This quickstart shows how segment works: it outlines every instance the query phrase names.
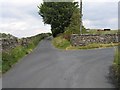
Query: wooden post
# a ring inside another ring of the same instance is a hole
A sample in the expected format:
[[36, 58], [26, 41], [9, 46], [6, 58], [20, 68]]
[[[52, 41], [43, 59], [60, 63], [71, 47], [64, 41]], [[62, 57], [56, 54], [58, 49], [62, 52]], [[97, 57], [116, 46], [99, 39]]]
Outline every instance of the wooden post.
[[80, 0], [80, 34], [82, 34], [82, 0]]

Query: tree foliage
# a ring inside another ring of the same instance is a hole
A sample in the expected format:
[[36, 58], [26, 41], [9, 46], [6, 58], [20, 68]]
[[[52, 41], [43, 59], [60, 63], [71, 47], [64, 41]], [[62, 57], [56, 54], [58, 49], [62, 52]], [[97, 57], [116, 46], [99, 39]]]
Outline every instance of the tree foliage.
[[70, 20], [71, 20], [70, 25], [69, 26], [65, 28], [65, 30], [64, 34], [71, 35], [72, 34], [76, 34], [85, 33], [86, 32], [86, 28], [85, 30], [84, 26], [82, 26], [82, 32], [80, 32], [80, 11], [79, 10], [81, 9], [77, 8], [74, 10], [74, 11], [72, 16]]
[[42, 2], [44, 3], [38, 6], [39, 10], [39, 16], [40, 14], [43, 18], [44, 23], [46, 24], [50, 24], [51, 26], [51, 30], [54, 37], [61, 33], [63, 33], [65, 31], [65, 27], [68, 27], [70, 23], [71, 19], [70, 21], [72, 14], [73, 16], [73, 11], [78, 7], [78, 3], [74, 2]]
[[68, 27], [65, 28], [65, 34], [79, 34], [80, 32], [80, 15], [79, 8], [75, 9], [71, 18], [70, 19], [71, 21]]

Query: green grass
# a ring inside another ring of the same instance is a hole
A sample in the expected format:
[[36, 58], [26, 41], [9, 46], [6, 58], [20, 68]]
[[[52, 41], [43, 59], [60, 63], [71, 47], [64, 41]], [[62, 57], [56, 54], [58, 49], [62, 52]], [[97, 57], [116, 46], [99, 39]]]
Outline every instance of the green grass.
[[29, 47], [17, 46], [17, 47], [13, 49], [8, 52], [3, 52], [2, 55], [2, 73], [4, 73], [8, 71], [17, 61], [18, 63], [19, 58], [20, 59], [27, 54], [29, 54], [35, 47], [36, 46], [32, 43], [31, 43], [27, 46]]
[[4, 52], [2, 56], [2, 73], [4, 73], [9, 70], [12, 66], [14, 64], [19, 60], [17, 59], [19, 59], [25, 55], [26, 55], [27, 49], [25, 49], [21, 46], [19, 46], [17, 47], [12, 50], [8, 52]]
[[39, 35], [32, 37], [30, 43], [26, 46], [17, 46], [17, 47], [13, 49], [8, 51], [9, 52], [3, 52], [2, 55], [2, 73], [5, 73], [6, 72], [16, 63], [23, 57], [27, 54], [29, 54], [31, 51], [32, 53], [32, 51], [37, 45], [40, 41], [41, 40], [46, 37], [48, 36], [46, 34], [42, 34], [40, 35]]
[[59, 36], [55, 38], [52, 40], [53, 45], [58, 48], [61, 49], [65, 49], [70, 46], [70, 42], [67, 40], [63, 38], [61, 37], [63, 36]]
[[114, 65], [115, 63], [118, 67], [120, 64], [120, 53], [118, 49], [116, 49], [115, 56]]
[[115, 74], [115, 79], [116, 79], [118, 84], [117, 85], [119, 88], [120, 90], [120, 51], [118, 49], [117, 47], [114, 58], [114, 62], [113, 66]]
[[105, 44], [93, 43], [94, 44], [90, 44], [85, 46], [71, 46], [66, 49], [68, 50], [72, 50], [85, 49], [91, 49], [100, 48], [104, 48], [116, 46], [119, 44], [117, 43]]

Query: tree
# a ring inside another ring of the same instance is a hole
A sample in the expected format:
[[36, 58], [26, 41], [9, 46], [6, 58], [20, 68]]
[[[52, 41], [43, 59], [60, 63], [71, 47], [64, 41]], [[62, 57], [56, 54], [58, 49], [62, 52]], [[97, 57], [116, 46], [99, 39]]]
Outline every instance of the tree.
[[61, 33], [62, 33], [66, 30], [64, 29], [66, 26], [67, 28], [70, 23], [70, 19], [73, 13], [74, 9], [78, 7], [78, 3], [74, 2], [42, 2], [44, 3], [38, 6], [39, 10], [39, 16], [40, 14], [43, 18], [44, 23], [46, 24], [50, 24], [51, 26], [51, 30], [54, 37]]
[[[65, 30], [64, 34], [68, 35], [75, 34], [80, 34], [80, 11], [79, 10], [81, 9], [77, 8], [74, 10], [74, 11], [72, 16], [70, 20], [71, 20], [71, 21], [68, 27], [65, 28]], [[86, 31], [83, 25], [82, 27], [82, 33], [85, 33]]]
[[70, 34], [68, 35], [75, 34], [79, 34], [80, 32], [80, 14], [79, 10], [81, 9], [78, 8], [76, 9], [75, 9], [71, 18], [70, 19], [71, 21], [68, 27], [65, 28], [65, 30], [64, 34]]

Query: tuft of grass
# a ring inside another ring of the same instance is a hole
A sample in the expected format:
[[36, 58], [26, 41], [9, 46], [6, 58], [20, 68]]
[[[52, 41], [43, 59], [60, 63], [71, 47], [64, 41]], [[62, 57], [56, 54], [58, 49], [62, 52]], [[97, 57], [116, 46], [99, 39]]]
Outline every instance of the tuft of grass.
[[117, 82], [117, 86], [120, 90], [120, 52], [118, 48], [117, 48], [115, 52], [114, 61], [113, 65], [114, 75]]
[[120, 64], [120, 53], [118, 49], [117, 48], [115, 53], [114, 60], [114, 65], [115, 63], [118, 67]]
[[93, 43], [94, 44], [90, 44], [85, 46], [71, 46], [66, 49], [71, 50], [86, 49], [91, 49], [100, 48], [104, 48], [116, 46], [119, 44], [117, 43], [105, 44]]
[[3, 52], [2, 57], [2, 73], [4, 73], [9, 70], [12, 66], [14, 64], [22, 57], [26, 54], [27, 49], [25, 49], [21, 46], [19, 46], [15, 48], [8, 52]]
[[55, 38], [52, 40], [53, 45], [57, 48], [61, 49], [65, 49], [70, 46], [70, 42], [66, 39], [65, 39], [61, 36], [59, 36]]

